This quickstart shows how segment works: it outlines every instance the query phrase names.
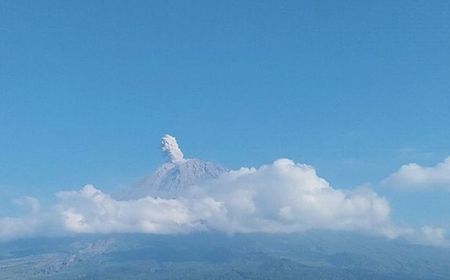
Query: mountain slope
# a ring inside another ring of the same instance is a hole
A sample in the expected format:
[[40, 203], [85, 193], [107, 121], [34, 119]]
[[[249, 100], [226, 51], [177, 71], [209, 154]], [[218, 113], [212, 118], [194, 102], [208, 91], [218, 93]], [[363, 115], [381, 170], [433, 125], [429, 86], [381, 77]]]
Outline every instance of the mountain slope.
[[5, 243], [0, 243], [0, 279], [202, 279], [376, 279], [431, 279], [450, 279], [450, 250], [446, 249], [414, 245], [403, 242], [344, 232], [312, 231], [299, 234], [238, 234], [231, 236], [215, 233], [203, 233], [184, 235], [157, 235], [131, 234], [100, 236], [87, 235], [70, 238], [45, 238]]

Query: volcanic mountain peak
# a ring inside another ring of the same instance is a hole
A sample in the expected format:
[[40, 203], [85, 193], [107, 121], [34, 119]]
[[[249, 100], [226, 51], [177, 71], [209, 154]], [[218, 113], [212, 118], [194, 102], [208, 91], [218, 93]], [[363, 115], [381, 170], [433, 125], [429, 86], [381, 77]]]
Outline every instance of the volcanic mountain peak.
[[162, 165], [150, 175], [146, 177], [129, 192], [128, 196], [135, 198], [146, 196], [151, 196], [165, 198], [174, 198], [179, 196], [186, 192], [193, 186], [218, 177], [226, 171], [223, 167], [215, 163], [198, 159], [185, 159], [183, 153], [179, 147], [175, 137], [167, 134], [161, 138], [161, 148], [168, 161]]

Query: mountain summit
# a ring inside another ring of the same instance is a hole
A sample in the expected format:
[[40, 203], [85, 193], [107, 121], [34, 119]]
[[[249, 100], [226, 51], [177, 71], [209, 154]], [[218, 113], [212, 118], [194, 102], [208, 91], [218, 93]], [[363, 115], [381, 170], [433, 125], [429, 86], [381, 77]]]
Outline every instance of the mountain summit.
[[166, 158], [166, 162], [150, 175], [145, 178], [132, 189], [128, 195], [134, 198], [150, 196], [165, 198], [174, 198], [179, 196], [186, 192], [193, 186], [208, 180], [216, 178], [226, 171], [223, 167], [215, 163], [198, 159], [185, 159], [182, 151], [178, 145], [176, 138], [167, 134], [161, 138], [161, 150]]

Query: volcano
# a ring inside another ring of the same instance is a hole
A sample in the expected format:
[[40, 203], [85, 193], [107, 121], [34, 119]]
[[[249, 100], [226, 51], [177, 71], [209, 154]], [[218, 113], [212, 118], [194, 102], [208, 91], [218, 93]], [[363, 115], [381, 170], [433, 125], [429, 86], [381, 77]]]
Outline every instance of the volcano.
[[227, 170], [217, 163], [198, 159], [190, 159], [184, 158], [184, 155], [179, 146], [175, 137], [167, 134], [161, 138], [161, 149], [165, 158], [165, 162], [151, 174], [132, 187], [127, 194], [127, 198], [137, 198], [147, 196], [166, 198], [175, 198], [180, 196], [189, 191], [192, 187], [205, 182], [205, 181], [217, 178]]

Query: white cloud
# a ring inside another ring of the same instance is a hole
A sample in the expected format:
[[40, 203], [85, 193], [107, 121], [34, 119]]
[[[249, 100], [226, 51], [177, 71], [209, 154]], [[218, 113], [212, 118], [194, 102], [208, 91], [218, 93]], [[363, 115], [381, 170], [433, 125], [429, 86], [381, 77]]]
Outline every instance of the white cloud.
[[437, 227], [428, 226], [424, 226], [419, 229], [405, 228], [400, 229], [402, 237], [411, 242], [416, 244], [436, 246], [442, 247], [446, 247], [450, 246], [450, 242], [447, 238], [447, 233], [443, 228]]
[[61, 215], [62, 223], [65, 229], [72, 232], [133, 232], [174, 233], [210, 229], [231, 232], [292, 232], [313, 229], [351, 230], [372, 232], [394, 237], [396, 233], [391, 230], [389, 218], [390, 209], [386, 200], [368, 189], [348, 192], [333, 189], [325, 180], [317, 176], [315, 171], [311, 166], [296, 164], [288, 159], [282, 159], [257, 169], [245, 168], [227, 173], [218, 179], [196, 188], [184, 197], [173, 199], [165, 199], [146, 197], [135, 200], [118, 201], [89, 185], [76, 192], [63, 192], [58, 194], [59, 202], [57, 208]]
[[390, 208], [386, 200], [368, 189], [355, 190], [346, 192], [332, 188], [326, 181], [318, 176], [313, 168], [309, 166], [295, 163], [286, 159], [280, 159], [269, 165], [263, 166], [257, 169], [251, 168], [245, 168], [227, 173], [217, 180], [211, 182], [206, 186], [202, 186], [194, 196], [200, 194], [221, 203], [226, 211], [224, 224], [212, 225], [226, 231], [251, 232], [257, 231], [268, 232], [290, 232], [314, 229], [354, 230], [375, 232], [391, 236], [389, 217]]
[[446, 232], [443, 228], [427, 226], [423, 226], [420, 231], [423, 237], [419, 238], [419, 242], [426, 245], [445, 246], [449, 246], [450, 244], [450, 243], [446, 236]]
[[399, 170], [382, 181], [382, 184], [402, 189], [421, 189], [438, 188], [450, 190], [450, 156], [443, 161], [432, 167], [425, 167], [415, 163], [411, 163], [401, 166]]
[[64, 229], [70, 232], [95, 233], [128, 232], [161, 233], [176, 233], [202, 229], [202, 225], [199, 222], [199, 218], [193, 213], [188, 204], [181, 200], [171, 199], [164, 199], [149, 197], [145, 197], [135, 200], [123, 201], [115, 200], [108, 195], [102, 192], [91, 185], [87, 185], [81, 191], [75, 191], [61, 192], [57, 194], [59, 201], [56, 207], [61, 219]]
[[256, 168], [243, 168], [225, 173], [220, 177], [205, 184], [194, 187], [192, 191], [174, 199], [163, 199], [148, 196], [132, 200], [117, 200], [90, 185], [86, 186], [78, 191], [65, 191], [57, 193], [57, 203], [48, 210], [41, 210], [38, 203], [32, 199], [23, 200], [30, 206], [31, 213], [21, 218], [0, 218], [0, 238], [11, 238], [41, 233], [43, 228], [56, 232], [69, 233], [129, 233], [134, 232], [168, 234], [185, 233], [195, 231], [216, 230], [230, 233], [237, 232], [297, 232], [313, 229], [355, 231], [381, 235], [391, 238], [403, 236], [415, 242], [436, 245], [446, 244], [445, 230], [426, 227], [419, 231], [410, 229], [406, 230], [393, 225], [390, 218], [390, 208], [386, 199], [367, 188], [346, 191], [332, 188], [327, 181], [319, 177], [311, 166], [296, 163], [287, 159], [280, 159], [271, 164]]
[[44, 215], [40, 211], [40, 205], [38, 200], [32, 197], [25, 197], [14, 202], [21, 207], [28, 211], [24, 216], [20, 217], [0, 217], [0, 240], [6, 240], [30, 236], [34, 235], [40, 231], [41, 227], [44, 223], [43, 221]]

